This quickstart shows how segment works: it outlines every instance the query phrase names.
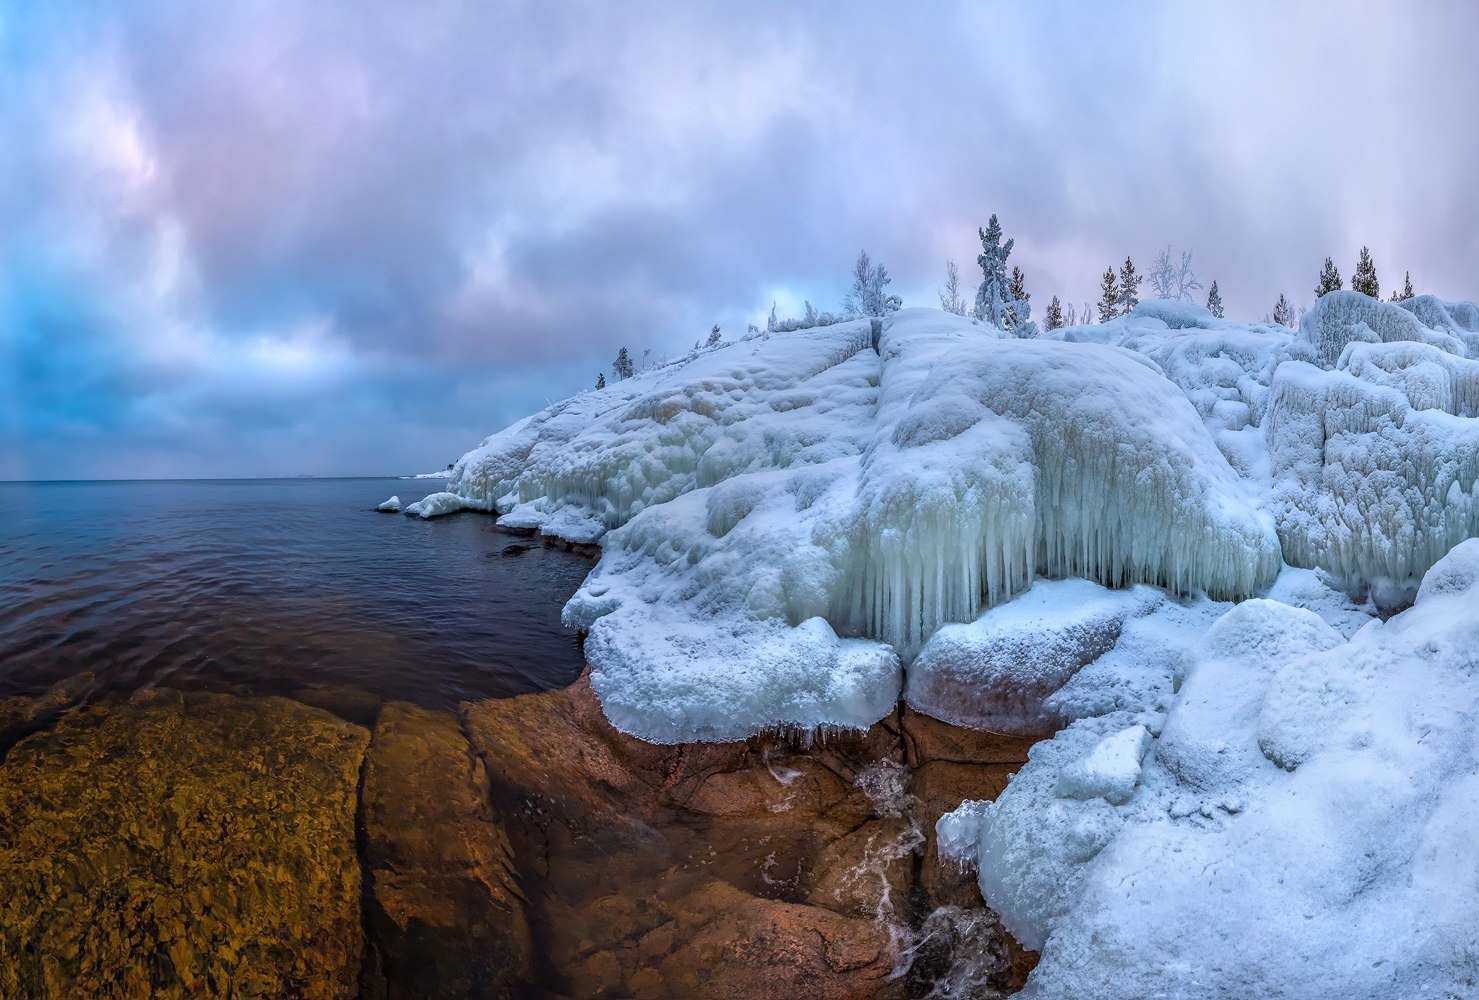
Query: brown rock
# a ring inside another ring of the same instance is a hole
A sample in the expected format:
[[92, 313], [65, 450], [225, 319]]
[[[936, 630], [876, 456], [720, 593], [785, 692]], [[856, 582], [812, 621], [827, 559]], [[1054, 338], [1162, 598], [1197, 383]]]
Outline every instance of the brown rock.
[[368, 914], [385, 997], [430, 998], [504, 997], [529, 979], [531, 940], [507, 838], [487, 800], [487, 780], [481, 760], [472, 752], [456, 716], [393, 702], [380, 712], [365, 767], [361, 802], [366, 841], [364, 856], [373, 901]]
[[355, 793], [368, 732], [315, 709], [277, 697], [248, 701], [229, 696], [149, 689], [120, 704], [96, 705], [64, 716], [53, 730], [32, 736], [10, 750], [0, 772], [0, 995], [26, 998], [220, 996], [334, 998], [355, 996], [360, 965], [360, 869], [355, 853]]

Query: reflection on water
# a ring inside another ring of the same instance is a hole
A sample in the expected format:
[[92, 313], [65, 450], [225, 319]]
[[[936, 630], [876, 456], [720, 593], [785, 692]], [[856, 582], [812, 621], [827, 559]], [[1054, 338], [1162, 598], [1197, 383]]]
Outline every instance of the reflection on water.
[[438, 480], [295, 480], [62, 483], [0, 483], [0, 696], [38, 692], [59, 679], [88, 669], [107, 687], [129, 689], [151, 684], [283, 693], [308, 685], [351, 686], [380, 697], [448, 707], [463, 699], [497, 697], [563, 685], [580, 673], [579, 637], [559, 625], [559, 610], [590, 567], [587, 559], [490, 530], [491, 518], [467, 513], [429, 522], [370, 510], [392, 492], [408, 503], [440, 487]]

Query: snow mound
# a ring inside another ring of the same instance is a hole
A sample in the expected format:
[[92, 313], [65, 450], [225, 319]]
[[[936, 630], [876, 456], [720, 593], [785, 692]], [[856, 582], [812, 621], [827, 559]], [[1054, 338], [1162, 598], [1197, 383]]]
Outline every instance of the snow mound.
[[1300, 320], [1298, 335], [1315, 348], [1322, 367], [1334, 367], [1348, 344], [1361, 342], [1372, 343], [1388, 343], [1404, 341], [1425, 343], [1452, 354], [1465, 356], [1465, 343], [1455, 335], [1426, 327], [1413, 312], [1396, 303], [1385, 302], [1355, 291], [1332, 291], [1318, 298], [1315, 304]]
[[375, 511], [396, 513], [401, 511], [401, 503], [398, 496], [393, 496], [377, 505]]
[[1337, 369], [1329, 372], [1301, 362], [1286, 362], [1277, 370], [1266, 428], [1273, 480], [1271, 500], [1286, 562], [1299, 566], [1320, 567], [1349, 582], [1384, 584], [1411, 591], [1424, 572], [1460, 541], [1479, 534], [1479, 364], [1420, 343], [1358, 344], [1344, 348]]
[[469, 509], [476, 509], [475, 505], [471, 504], [463, 497], [451, 492], [432, 493], [421, 500], [405, 506], [401, 512], [408, 516], [418, 516], [425, 520]]
[[1244, 602], [1221, 618], [1198, 643], [1182, 687], [1164, 713], [1116, 714], [1079, 721], [1033, 749], [1028, 763], [994, 805], [973, 803], [940, 821], [953, 850], [978, 863], [983, 893], [1019, 941], [1043, 954], [1022, 996], [1369, 998], [1472, 995], [1479, 962], [1479, 849], [1470, 829], [1479, 794], [1473, 727], [1479, 708], [1479, 541], [1469, 539], [1437, 563], [1413, 607], [1384, 623], [1372, 620], [1346, 640], [1312, 612], [1265, 600]]
[[1160, 592], [1147, 587], [1113, 591], [1084, 580], [1040, 581], [1010, 602], [991, 609], [972, 623], [947, 625], [936, 631], [909, 667], [905, 698], [915, 709], [942, 720], [972, 728], [1018, 734], [1052, 734], [1064, 720], [1045, 706], [1045, 699], [1063, 687], [1080, 669], [1098, 659], [1117, 643], [1127, 618], [1143, 613], [1163, 599]]
[[448, 488], [502, 514], [520, 502], [543, 501], [550, 516], [561, 506], [574, 506], [597, 518], [606, 529], [618, 527], [645, 509], [744, 472], [818, 462], [858, 450], [857, 436], [866, 428], [849, 426], [837, 416], [861, 396], [871, 398], [877, 375], [876, 357], [871, 357], [871, 328], [866, 320], [740, 342], [562, 401], [491, 437], [456, 463]]

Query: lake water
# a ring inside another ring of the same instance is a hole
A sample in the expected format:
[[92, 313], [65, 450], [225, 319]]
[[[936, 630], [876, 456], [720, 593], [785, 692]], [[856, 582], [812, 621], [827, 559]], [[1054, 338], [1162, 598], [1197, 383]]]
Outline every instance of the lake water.
[[0, 696], [35, 693], [60, 678], [91, 670], [104, 688], [129, 689], [151, 684], [282, 694], [307, 685], [346, 686], [386, 699], [408, 699], [433, 707], [562, 686], [578, 676], [583, 662], [577, 634], [559, 624], [559, 611], [592, 565], [582, 557], [495, 531], [488, 516], [468, 512], [430, 521], [374, 512], [373, 506], [394, 493], [406, 504], [444, 487], [441, 480], [357, 479], [0, 483]]

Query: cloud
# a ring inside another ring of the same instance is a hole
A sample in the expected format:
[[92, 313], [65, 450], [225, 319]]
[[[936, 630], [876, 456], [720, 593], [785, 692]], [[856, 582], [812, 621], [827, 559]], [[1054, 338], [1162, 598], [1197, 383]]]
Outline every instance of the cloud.
[[764, 316], [772, 297], [835, 307], [858, 247], [887, 263], [906, 301], [931, 303], [949, 257], [971, 271], [978, 224], [999, 212], [1037, 302], [1093, 299], [1104, 265], [1173, 244], [1194, 249], [1204, 278], [1217, 277], [1232, 315], [1262, 315], [1281, 291], [1304, 300], [1326, 253], [1348, 269], [1359, 245], [1370, 244], [1387, 287], [1410, 267], [1419, 290], [1470, 298], [1479, 194], [1466, 176], [1479, 142], [1468, 122], [1479, 72], [1464, 48], [1479, 20], [1469, 4], [1374, 7], [1355, 17], [1322, 5], [1130, 5], [1109, 16], [1097, 5], [817, 6], [390, 3], [142, 3], [33, 5], [0, 11], [0, 134], [27, 137], [0, 165], [0, 476], [283, 472], [397, 472], [446, 459], [531, 408], [589, 385], [621, 345], [664, 353]]

